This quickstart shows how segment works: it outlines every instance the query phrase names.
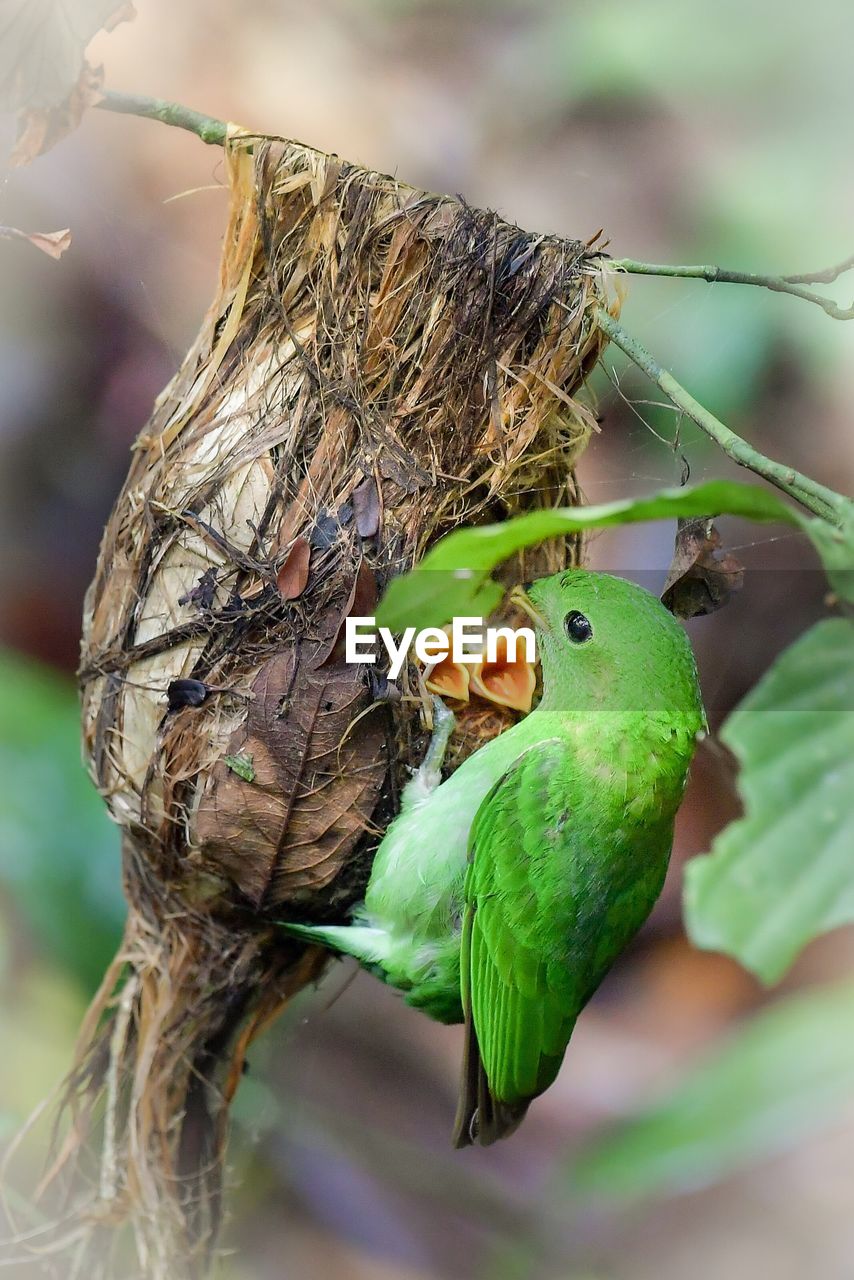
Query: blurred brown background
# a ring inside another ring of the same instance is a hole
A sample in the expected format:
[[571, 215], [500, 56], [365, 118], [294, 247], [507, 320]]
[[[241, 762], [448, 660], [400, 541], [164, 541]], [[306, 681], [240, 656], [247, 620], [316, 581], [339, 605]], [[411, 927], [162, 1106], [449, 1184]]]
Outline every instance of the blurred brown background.
[[[431, 189], [459, 193], [531, 228], [585, 239], [604, 226], [615, 254], [655, 261], [704, 261], [781, 274], [827, 266], [851, 253], [851, 49], [854, 15], [846, 0], [783, 7], [770, 0], [621, 0], [320, 0], [138, 1], [138, 18], [93, 45], [110, 87], [166, 97], [257, 129], [280, 132]], [[229, 1279], [542, 1276], [563, 1280], [752, 1277], [760, 1268], [784, 1280], [854, 1274], [852, 1113], [743, 1170], [630, 1204], [580, 1200], [565, 1177], [582, 1142], [682, 1076], [728, 1028], [769, 998], [734, 963], [690, 949], [680, 929], [681, 866], [737, 811], [729, 765], [717, 750], [698, 757], [667, 890], [647, 929], [582, 1019], [561, 1077], [511, 1142], [483, 1153], [449, 1151], [460, 1034], [424, 1021], [376, 982], [337, 964], [321, 992], [305, 997], [258, 1050], [240, 1095], [233, 1148], [234, 1207], [223, 1270]], [[27, 169], [3, 172], [0, 223], [45, 230], [71, 226], [74, 245], [58, 264], [20, 243], [0, 242], [0, 642], [68, 675], [75, 667], [81, 607], [103, 523], [126, 470], [129, 445], [193, 336], [213, 290], [227, 205], [222, 155], [189, 135], [141, 120], [91, 111], [77, 133]], [[78, 1018], [120, 923], [116, 839], [76, 766], [74, 698], [50, 673], [7, 655], [0, 675], [0, 1133], [13, 1127], [63, 1071]], [[728, 285], [633, 279], [622, 319], [699, 397], [757, 445], [842, 491], [853, 485], [851, 330], [796, 300]], [[749, 569], [743, 596], [716, 617], [692, 623], [711, 720], [717, 724], [779, 651], [822, 611], [823, 582], [799, 537], [732, 523], [721, 526]], [[596, 382], [602, 425], [579, 470], [590, 502], [732, 471], [690, 426], [656, 404], [656, 391], [609, 354]], [[590, 561], [659, 587], [672, 550], [672, 528], [654, 524], [594, 540]], [[786, 981], [787, 990], [851, 973], [852, 940], [843, 932], [812, 946]]]

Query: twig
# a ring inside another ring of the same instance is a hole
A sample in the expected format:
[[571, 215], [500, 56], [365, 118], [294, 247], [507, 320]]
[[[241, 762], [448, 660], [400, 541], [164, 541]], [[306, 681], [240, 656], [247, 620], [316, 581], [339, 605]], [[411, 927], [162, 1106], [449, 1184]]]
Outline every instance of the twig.
[[141, 95], [122, 93], [108, 90], [97, 104], [99, 109], [117, 113], [130, 114], [159, 121], [168, 125], [184, 129], [194, 134], [207, 144], [223, 146], [227, 138], [227, 123], [173, 102]]
[[603, 309], [598, 309], [597, 322], [600, 328], [652, 381], [738, 464], [765, 478], [816, 515], [838, 523], [851, 506], [850, 500], [791, 468], [760, 453], [705, 408], [666, 370], [659, 365], [655, 358]]
[[783, 277], [786, 282], [792, 284], [832, 283], [841, 275], [854, 268], [854, 253], [836, 266], [815, 272], [790, 275]]
[[854, 266], [854, 254], [837, 266], [819, 272], [788, 276], [772, 276], [746, 272], [728, 270], [715, 265], [681, 265], [646, 263], [627, 258], [609, 260], [608, 265], [613, 269], [634, 274], [701, 279], [711, 283], [730, 283], [755, 286], [801, 298], [820, 307], [832, 318], [840, 320], [854, 319], [854, 306], [845, 309], [832, 300], [802, 286], [813, 283], [831, 283]]

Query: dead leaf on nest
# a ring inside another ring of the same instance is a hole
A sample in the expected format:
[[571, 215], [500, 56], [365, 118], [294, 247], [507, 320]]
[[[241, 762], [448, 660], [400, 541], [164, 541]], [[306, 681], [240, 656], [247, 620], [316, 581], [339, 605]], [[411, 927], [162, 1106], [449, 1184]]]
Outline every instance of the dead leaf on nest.
[[[197, 831], [203, 855], [230, 877], [256, 909], [272, 909], [284, 903], [298, 904], [301, 896], [333, 880], [369, 824], [386, 772], [383, 714], [376, 709], [358, 717], [370, 705], [370, 693], [360, 669], [339, 664], [317, 668], [301, 662], [295, 646], [267, 661], [254, 680], [248, 718], [229, 744], [229, 752], [214, 768], [211, 784], [199, 808]], [[253, 780], [235, 770], [235, 760], [251, 758]]]
[[352, 496], [352, 503], [357, 531], [362, 538], [369, 538], [374, 536], [379, 528], [380, 516], [380, 509], [378, 489], [374, 477], [368, 476], [354, 490]]
[[319, 650], [317, 657], [318, 662], [334, 662], [343, 658], [345, 637], [346, 620], [351, 617], [371, 617], [376, 607], [379, 591], [376, 576], [367, 561], [363, 557], [359, 563], [347, 600], [339, 617], [339, 622], [331, 643]]
[[285, 560], [277, 574], [277, 585], [283, 600], [290, 601], [300, 597], [308, 584], [311, 549], [309, 542], [304, 537], [298, 537], [294, 542]]
[[29, 243], [53, 259], [58, 260], [70, 246], [72, 238], [70, 228], [54, 232], [26, 232], [18, 228], [7, 226], [0, 226], [0, 238], [22, 240]]
[[370, 616], [375, 608], [378, 600], [378, 586], [376, 576], [366, 560], [362, 559], [359, 564], [347, 606], [345, 617], [358, 616]]
[[0, 44], [0, 110], [19, 112], [19, 133], [10, 163], [21, 165], [42, 154], [78, 125], [85, 110], [102, 98], [102, 69], [89, 66], [84, 59], [84, 51], [99, 29], [110, 31], [120, 22], [135, 17], [133, 4], [116, 0], [5, 0], [3, 7], [3, 35]]
[[685, 619], [710, 614], [723, 606], [743, 586], [744, 568], [736, 558], [722, 548], [720, 536], [711, 518], [684, 518], [679, 520], [673, 558], [661, 596], [662, 602], [677, 618]]

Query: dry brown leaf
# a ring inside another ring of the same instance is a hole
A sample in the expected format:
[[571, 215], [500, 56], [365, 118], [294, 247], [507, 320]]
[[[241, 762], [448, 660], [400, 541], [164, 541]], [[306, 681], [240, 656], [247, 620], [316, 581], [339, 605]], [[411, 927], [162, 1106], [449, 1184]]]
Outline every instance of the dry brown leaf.
[[378, 600], [378, 589], [376, 577], [366, 560], [362, 559], [359, 564], [346, 612], [345, 617], [357, 616], [371, 616]]
[[0, 109], [19, 112], [19, 136], [10, 163], [22, 165], [47, 150], [78, 125], [85, 109], [100, 100], [103, 78], [102, 69], [89, 66], [84, 59], [84, 51], [99, 29], [112, 30], [117, 23], [135, 17], [134, 4], [113, 0], [3, 0], [3, 35], [0, 41]]
[[9, 111], [56, 108], [65, 100], [78, 82], [83, 65], [85, 49], [100, 28], [111, 31], [119, 22], [135, 17], [134, 5], [117, 0], [3, 0], [3, 25], [0, 46], [0, 110]]
[[85, 111], [103, 99], [103, 71], [102, 67], [94, 68], [84, 63], [79, 79], [66, 99], [58, 107], [25, 109], [19, 116], [19, 133], [9, 160], [10, 167], [23, 166], [50, 149], [77, 128]]
[[661, 597], [663, 603], [676, 617], [686, 619], [711, 613], [722, 607], [743, 584], [744, 568], [736, 558], [722, 549], [720, 536], [711, 518], [682, 518], [678, 523], [674, 554]]
[[370, 695], [362, 669], [335, 663], [318, 668], [301, 663], [296, 646], [268, 660], [252, 683], [253, 699], [247, 721], [229, 743], [228, 757], [251, 757], [254, 777], [250, 783], [230, 769], [224, 757], [216, 766], [198, 814], [197, 832], [203, 857], [229, 876], [255, 909], [272, 910], [284, 904], [297, 907], [302, 899], [335, 879], [357, 841], [363, 837], [381, 790], [386, 768], [383, 711], [375, 707], [357, 719], [370, 706]]
[[339, 621], [331, 643], [319, 649], [315, 659], [320, 663], [325, 661], [334, 662], [343, 658], [346, 619], [350, 617], [372, 617], [377, 604], [379, 592], [376, 576], [367, 561], [363, 558], [359, 563], [350, 591], [343, 609], [339, 615]]
[[374, 478], [369, 476], [356, 487], [352, 495], [352, 504], [357, 531], [362, 538], [369, 538], [374, 536], [379, 528], [380, 516], [380, 509], [378, 489]]
[[286, 601], [296, 600], [303, 593], [308, 582], [311, 550], [309, 542], [303, 537], [298, 537], [294, 542], [285, 560], [277, 574], [277, 585], [282, 598]]
[[0, 238], [24, 240], [57, 261], [70, 246], [72, 238], [70, 228], [54, 232], [26, 232], [17, 228], [6, 226], [0, 226]]

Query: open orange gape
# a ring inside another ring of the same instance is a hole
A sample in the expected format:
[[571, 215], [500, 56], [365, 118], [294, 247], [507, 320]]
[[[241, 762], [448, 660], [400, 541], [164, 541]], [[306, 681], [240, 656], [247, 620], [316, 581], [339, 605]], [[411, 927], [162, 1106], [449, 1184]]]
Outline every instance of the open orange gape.
[[[89, 1015], [67, 1096], [75, 1121], [58, 1165], [69, 1175], [85, 1150], [98, 1171], [88, 1207], [94, 1223], [129, 1221], [152, 1277], [199, 1273], [217, 1236], [227, 1115], [248, 1045], [295, 991], [320, 973], [325, 956], [282, 937], [270, 923], [286, 910], [305, 920], [340, 919], [364, 889], [377, 837], [395, 811], [398, 782], [424, 752], [423, 683], [414, 664], [403, 671], [395, 701], [340, 656], [346, 616], [369, 613], [387, 579], [410, 566], [436, 538], [457, 524], [499, 520], [527, 509], [576, 501], [573, 468], [594, 423], [577, 397], [604, 344], [593, 315], [606, 298], [603, 263], [591, 245], [523, 231], [460, 200], [434, 196], [293, 143], [239, 134], [226, 148], [233, 195], [219, 290], [192, 348], [135, 446], [129, 475], [108, 524], [86, 610], [81, 669], [85, 748], [93, 777], [124, 834], [124, 876], [130, 911], [124, 943]], [[453, 764], [531, 705], [534, 674], [498, 657], [467, 672], [433, 671], [432, 687], [458, 700]], [[507, 584], [561, 568], [578, 556], [573, 542], [554, 542], [505, 566]], [[91, 1118], [106, 1105], [106, 1126], [95, 1135]]]

